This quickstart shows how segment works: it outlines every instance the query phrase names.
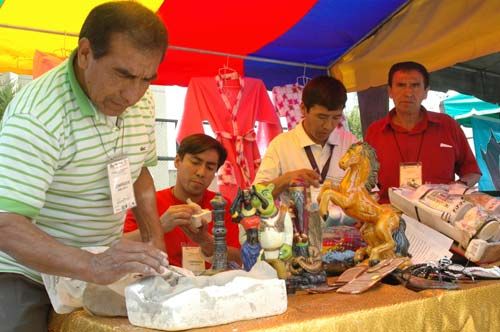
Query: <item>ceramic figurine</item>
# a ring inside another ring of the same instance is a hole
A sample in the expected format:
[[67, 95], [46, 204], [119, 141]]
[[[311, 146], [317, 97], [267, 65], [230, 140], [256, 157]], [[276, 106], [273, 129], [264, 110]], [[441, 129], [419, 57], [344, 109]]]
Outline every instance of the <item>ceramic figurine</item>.
[[227, 258], [227, 250], [226, 235], [227, 231], [225, 225], [224, 219], [226, 202], [222, 196], [218, 192], [210, 202], [213, 208], [214, 220], [213, 234], [214, 238], [214, 252], [212, 265], [212, 269], [214, 272], [225, 271], [228, 265]]
[[382, 205], [377, 203], [370, 193], [371, 189], [376, 185], [379, 166], [374, 149], [365, 142], [353, 144], [339, 162], [339, 167], [347, 171], [337, 188], [329, 181], [325, 181], [318, 196], [320, 200], [320, 214], [325, 217], [328, 213], [328, 205], [330, 201], [342, 208], [347, 215], [364, 223], [359, 232], [368, 246], [356, 250], [354, 261], [359, 262], [368, 256], [371, 266], [386, 258], [392, 258], [396, 256], [407, 256], [409, 244], [404, 233], [404, 221], [394, 209], [388, 204]]
[[234, 221], [238, 223], [244, 218], [254, 216], [256, 213], [256, 208], [253, 206], [251, 201], [254, 194], [252, 188], [250, 189], [239, 189], [237, 195], [232, 204], [230, 208], [230, 212]]
[[304, 182], [296, 180], [290, 183], [288, 191], [290, 199], [289, 211], [291, 215], [294, 233], [293, 238], [293, 251], [295, 256], [301, 256], [308, 257], [308, 246], [309, 242], [308, 235], [309, 213], [308, 209], [310, 204], [311, 199], [309, 189]]
[[276, 269], [279, 279], [287, 279], [287, 271], [284, 261], [292, 258], [292, 222], [288, 212], [288, 207], [282, 204], [279, 209], [276, 207], [272, 193], [274, 186], [273, 184], [264, 185], [262, 184], [257, 184], [252, 188], [256, 194], [252, 200], [252, 204], [257, 210], [258, 215], [260, 216], [259, 239], [260, 244], [263, 250], [263, 258]]
[[252, 216], [243, 218], [240, 223], [243, 227], [245, 231], [246, 235], [246, 241], [242, 244], [241, 249], [241, 257], [245, 271], [250, 271], [253, 266], [257, 261], [259, 255], [261, 251], [261, 247], [258, 238], [258, 231], [260, 223], [260, 217], [256, 215]]
[[258, 238], [258, 231], [260, 223], [260, 217], [256, 215], [257, 210], [252, 204], [252, 196], [256, 195], [253, 188], [249, 189], [239, 190], [236, 199], [234, 200], [230, 210], [233, 220], [241, 225], [245, 231], [245, 234], [241, 240], [241, 255], [243, 266], [246, 271], [250, 271], [250, 270], [256, 262], [261, 252], [261, 247]]
[[[294, 257], [287, 261], [286, 263], [289, 274], [289, 280], [296, 288], [307, 289], [319, 284], [326, 282], [326, 274], [323, 270], [323, 265], [321, 255], [321, 230], [322, 224], [317, 203], [311, 203], [306, 206], [308, 224], [307, 235], [308, 242], [297, 246], [294, 242]], [[301, 249], [296, 251], [295, 247]], [[294, 241], [298, 238], [295, 236]]]

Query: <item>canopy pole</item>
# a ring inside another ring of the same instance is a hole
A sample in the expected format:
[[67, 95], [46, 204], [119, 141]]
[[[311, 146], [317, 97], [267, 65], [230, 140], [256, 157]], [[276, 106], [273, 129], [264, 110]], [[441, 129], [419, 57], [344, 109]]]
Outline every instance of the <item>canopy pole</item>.
[[254, 61], [259, 62], [273, 63], [276, 64], [306, 68], [323, 70], [327, 70], [329, 67], [317, 65], [298, 62], [289, 61], [273, 59], [269, 58], [235, 54], [208, 50], [192, 48], [172, 45], [167, 48], [174, 50], [213, 55]]
[[[323, 66], [305, 63], [273, 59], [269, 58], [235, 54], [201, 49], [178, 46], [173, 45], [169, 45], [168, 48], [169, 49], [194, 53], [206, 54], [240, 59], [261, 62], [278, 64], [282, 65], [299, 67], [304, 68], [317, 69], [326, 71], [328, 68], [327, 66]], [[58, 31], [41, 29], [28, 27], [18, 26], [11, 25], [0, 23], [0, 28], [4, 28], [27, 31], [44, 33], [56, 35], [69, 36], [74, 37], [78, 37], [78, 34], [74, 33], [62, 32]]]

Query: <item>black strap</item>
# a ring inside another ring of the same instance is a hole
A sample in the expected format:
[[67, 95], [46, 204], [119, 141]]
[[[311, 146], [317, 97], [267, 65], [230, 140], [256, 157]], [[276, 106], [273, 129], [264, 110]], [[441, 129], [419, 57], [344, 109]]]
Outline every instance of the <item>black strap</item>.
[[[393, 129], [392, 132], [398, 151], [401, 159], [402, 163], [406, 162], [404, 157], [403, 156], [402, 151], [401, 149], [395, 133]], [[423, 133], [422, 131], [418, 149], [417, 154], [416, 162], [419, 162], [420, 160], [420, 156], [424, 138], [425, 130]]]
[[417, 206], [415, 204], [415, 207], [416, 217], [419, 222], [422, 222], [420, 218]]
[[314, 157], [310, 146], [305, 146], [304, 148], [309, 161], [313, 170], [317, 172], [320, 176], [320, 183], [322, 184], [326, 178], [329, 169], [331, 158], [333, 153], [334, 145], [329, 144], [330, 146], [330, 154], [326, 162], [321, 171], [321, 173], [319, 172], [319, 168]]

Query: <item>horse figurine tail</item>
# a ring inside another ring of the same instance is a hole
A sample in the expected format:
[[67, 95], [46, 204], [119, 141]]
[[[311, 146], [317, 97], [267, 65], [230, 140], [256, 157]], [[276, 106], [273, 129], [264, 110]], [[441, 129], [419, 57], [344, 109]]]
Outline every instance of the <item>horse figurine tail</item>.
[[408, 240], [405, 234], [406, 224], [403, 218], [399, 216], [399, 227], [393, 232], [392, 236], [394, 241], [395, 241], [396, 245], [395, 251], [396, 255], [404, 257], [409, 256], [408, 250], [410, 245]]

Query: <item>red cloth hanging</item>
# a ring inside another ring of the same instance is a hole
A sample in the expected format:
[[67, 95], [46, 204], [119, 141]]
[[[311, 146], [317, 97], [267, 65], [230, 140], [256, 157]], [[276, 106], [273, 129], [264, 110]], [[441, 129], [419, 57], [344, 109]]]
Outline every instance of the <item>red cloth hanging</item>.
[[33, 61], [33, 66], [32, 73], [33, 79], [37, 78], [46, 72], [60, 64], [60, 63], [66, 59], [56, 55], [42, 52], [37, 50], [35, 50]]
[[[178, 143], [185, 137], [191, 134], [204, 132], [202, 122], [207, 121], [228, 152], [228, 157], [225, 164], [219, 169], [218, 176], [219, 191], [225, 196], [231, 199], [235, 198], [239, 187], [249, 187], [254, 178], [256, 171], [260, 163], [260, 155], [259, 148], [263, 152], [271, 140], [282, 131], [280, 122], [262, 81], [254, 78], [242, 78], [240, 89], [228, 91], [220, 88], [220, 79], [212, 77], [197, 77], [190, 80], [186, 96], [184, 113], [179, 128], [177, 139]], [[253, 130], [257, 121], [258, 122], [257, 133]]]

